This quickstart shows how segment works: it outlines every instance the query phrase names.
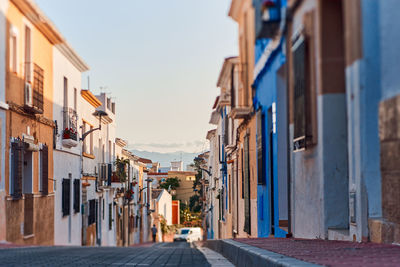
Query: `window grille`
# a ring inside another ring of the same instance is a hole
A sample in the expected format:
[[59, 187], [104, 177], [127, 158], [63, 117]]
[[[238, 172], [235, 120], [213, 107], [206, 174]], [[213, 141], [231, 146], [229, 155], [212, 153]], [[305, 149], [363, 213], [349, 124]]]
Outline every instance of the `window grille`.
[[38, 110], [43, 112], [43, 106], [44, 102], [43, 98], [44, 80], [44, 70], [38, 66], [39, 65], [34, 64], [33, 83], [33, 106], [38, 109]]

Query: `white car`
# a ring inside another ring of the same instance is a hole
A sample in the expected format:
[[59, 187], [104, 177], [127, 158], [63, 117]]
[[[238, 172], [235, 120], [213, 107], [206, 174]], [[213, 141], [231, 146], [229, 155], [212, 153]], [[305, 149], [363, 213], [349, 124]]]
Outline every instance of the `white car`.
[[198, 241], [202, 240], [202, 232], [201, 228], [197, 227], [193, 227], [195, 228], [182, 228], [177, 230], [175, 235], [174, 236], [174, 242], [181, 241], [189, 242]]

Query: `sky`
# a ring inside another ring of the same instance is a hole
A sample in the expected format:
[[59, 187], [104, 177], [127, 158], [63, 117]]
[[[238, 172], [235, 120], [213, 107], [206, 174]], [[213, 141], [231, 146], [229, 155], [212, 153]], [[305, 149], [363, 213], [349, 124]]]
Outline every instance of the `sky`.
[[153, 0], [37, 0], [35, 1], [61, 32], [70, 44], [92, 69], [83, 75], [83, 89], [87, 88], [87, 76], [90, 76], [90, 88], [93, 93], [107, 92], [111, 94], [116, 103], [117, 122], [117, 136], [128, 141], [129, 147], [141, 150], [164, 152], [184, 151], [189, 152], [199, 152], [207, 149], [205, 137], [208, 130], [214, 128], [208, 124], [213, 102], [218, 93], [216, 82], [225, 57], [237, 55], [237, 24], [227, 16], [231, 0]]

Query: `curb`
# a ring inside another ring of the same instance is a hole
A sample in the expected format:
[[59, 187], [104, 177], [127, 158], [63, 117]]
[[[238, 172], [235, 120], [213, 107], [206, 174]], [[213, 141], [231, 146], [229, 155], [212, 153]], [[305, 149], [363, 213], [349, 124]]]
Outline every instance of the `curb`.
[[219, 253], [229, 260], [237, 266], [251, 267], [270, 266], [303, 266], [322, 266], [311, 263], [303, 261], [290, 257], [259, 248], [235, 241], [227, 239], [229, 240], [208, 240], [205, 244], [205, 246]]

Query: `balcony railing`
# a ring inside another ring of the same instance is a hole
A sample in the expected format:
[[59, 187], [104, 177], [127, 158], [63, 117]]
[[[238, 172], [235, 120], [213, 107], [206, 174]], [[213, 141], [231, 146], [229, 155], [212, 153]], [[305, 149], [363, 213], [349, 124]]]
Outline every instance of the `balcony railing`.
[[64, 129], [71, 129], [75, 132], [77, 132], [77, 122], [78, 118], [77, 113], [74, 109], [70, 108], [65, 108], [64, 106], [63, 113], [63, 123]]
[[62, 139], [63, 146], [70, 148], [72, 147], [76, 147], [78, 144], [77, 122], [77, 115], [76, 111], [70, 108], [64, 108], [63, 113], [63, 128]]

